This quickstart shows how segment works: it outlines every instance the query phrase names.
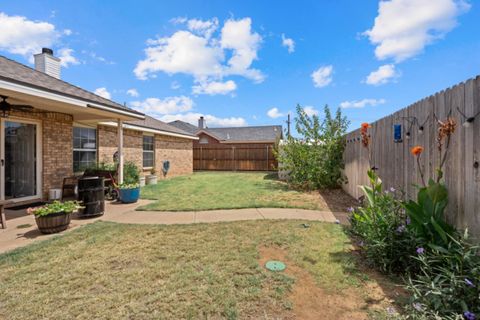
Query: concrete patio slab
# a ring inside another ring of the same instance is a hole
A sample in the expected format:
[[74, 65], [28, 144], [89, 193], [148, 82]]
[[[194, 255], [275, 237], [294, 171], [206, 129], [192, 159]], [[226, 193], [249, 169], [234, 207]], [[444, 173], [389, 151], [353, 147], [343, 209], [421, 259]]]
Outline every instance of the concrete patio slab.
[[114, 217], [109, 217], [105, 220], [122, 223], [143, 224], [168, 224], [166, 225], [175, 224], [193, 224], [195, 221], [195, 212], [169, 212], [147, 211], [132, 211], [121, 215], [117, 215]]
[[72, 220], [69, 228], [63, 232], [52, 235], [45, 235], [40, 233], [37, 228], [34, 217], [21, 212], [7, 212], [7, 229], [0, 229], [0, 253], [4, 252], [27, 245], [36, 241], [44, 240], [54, 236], [57, 236], [75, 229], [80, 226], [98, 221], [108, 221], [120, 223], [145, 224], [164, 224], [166, 225], [177, 224], [209, 223], [220, 222], [254, 220], [273, 219], [289, 219], [330, 222], [335, 222], [336, 218], [332, 212], [296, 209], [280, 208], [251, 208], [247, 209], [180, 212], [140, 211], [134, 211], [137, 207], [146, 205], [152, 201], [141, 200], [136, 203], [130, 204], [106, 203], [106, 210], [104, 215], [96, 218], [81, 219], [74, 217]]
[[195, 223], [206, 223], [228, 221], [256, 220], [263, 219], [263, 218], [255, 208], [250, 209], [225, 210], [201, 211], [196, 212], [196, 216]]

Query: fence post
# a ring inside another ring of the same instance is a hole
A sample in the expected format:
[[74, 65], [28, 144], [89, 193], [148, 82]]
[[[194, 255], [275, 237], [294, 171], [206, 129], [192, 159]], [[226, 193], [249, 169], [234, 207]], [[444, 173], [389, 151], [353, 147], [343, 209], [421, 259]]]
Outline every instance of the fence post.
[[235, 160], [235, 148], [236, 147], [232, 146], [232, 171], [236, 171]]
[[266, 170], [269, 171], [269, 145], [267, 145], [267, 149], [266, 152], [267, 150], [266, 161], [267, 166], [266, 164]]

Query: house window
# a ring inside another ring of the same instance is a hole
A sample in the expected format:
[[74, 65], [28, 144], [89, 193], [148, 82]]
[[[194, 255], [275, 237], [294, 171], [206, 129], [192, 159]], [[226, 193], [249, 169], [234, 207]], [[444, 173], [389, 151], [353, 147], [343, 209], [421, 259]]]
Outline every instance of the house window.
[[154, 136], [143, 136], [143, 167], [146, 168], [154, 167]]
[[206, 136], [202, 136], [201, 138], [200, 136], [199, 143], [200, 144], [208, 144], [209, 142], [208, 138]]
[[97, 160], [97, 142], [96, 129], [92, 128], [74, 127], [73, 130], [73, 168], [74, 172], [79, 172], [83, 171], [87, 168], [96, 164]]

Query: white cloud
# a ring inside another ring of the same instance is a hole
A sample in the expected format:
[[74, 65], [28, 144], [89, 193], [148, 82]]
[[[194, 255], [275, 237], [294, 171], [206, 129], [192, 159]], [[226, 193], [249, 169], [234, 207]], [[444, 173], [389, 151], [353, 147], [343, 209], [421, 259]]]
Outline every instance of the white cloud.
[[340, 103], [340, 107], [345, 109], [348, 108], [363, 108], [367, 106], [375, 106], [386, 103], [386, 99], [365, 99], [361, 100], [345, 101]]
[[286, 38], [284, 34], [281, 35], [282, 39], [282, 46], [287, 47], [289, 53], [293, 53], [295, 50], [295, 44], [294, 40], [290, 38]]
[[393, 58], [397, 62], [410, 58], [422, 52], [425, 47], [434, 41], [443, 37], [457, 25], [457, 17], [461, 14], [469, 10], [470, 6], [465, 0], [391, 0], [389, 1], [380, 1], [379, 6], [378, 15], [375, 19], [374, 25], [371, 29], [364, 32], [372, 44], [376, 45], [375, 54], [377, 58], [381, 60], [389, 58]]
[[64, 35], [69, 36], [74, 32], [70, 29], [64, 29], [63, 32]]
[[107, 99], [111, 99], [111, 95], [105, 87], [100, 87], [95, 90], [94, 93], [102, 97]]
[[129, 96], [133, 97], [137, 97], [139, 96], [139, 92], [136, 90], [138, 89], [132, 88], [126, 91], [128, 92], [126, 92]]
[[205, 20], [191, 19], [187, 21], [187, 25], [189, 30], [198, 34], [204, 36], [208, 39], [210, 39], [211, 35], [217, 30], [219, 23], [218, 18], [214, 18], [210, 20]]
[[267, 111], [267, 115], [271, 118], [276, 118], [283, 117], [286, 115], [283, 113], [281, 113], [277, 107], [274, 107]]
[[311, 74], [312, 79], [314, 83], [314, 86], [319, 88], [324, 87], [330, 84], [332, 81], [333, 66], [331, 65], [327, 65], [329, 66], [324, 66], [320, 67], [315, 71]]
[[235, 82], [231, 80], [224, 82], [220, 82], [214, 81], [210, 82], [202, 81], [192, 87], [192, 92], [195, 94], [202, 94], [215, 95], [219, 94], [224, 95], [232, 92], [236, 90], [237, 86]]
[[394, 79], [399, 77], [400, 73], [395, 69], [395, 65], [391, 64], [387, 64], [389, 65], [384, 65], [380, 66], [377, 70], [371, 72], [367, 77], [365, 81], [367, 84], [372, 85], [376, 85], [376, 86], [384, 84], [389, 82]]
[[193, 113], [189, 113], [181, 114], [175, 114], [165, 115], [159, 118], [161, 120], [167, 122], [178, 120], [184, 121], [192, 124], [196, 126], [198, 124], [198, 120], [200, 116], [204, 116], [207, 126], [212, 127], [235, 127], [246, 126], [247, 124], [246, 119], [239, 117], [234, 117], [220, 118], [213, 115], [206, 115], [199, 113]]
[[317, 111], [313, 106], [305, 106], [303, 109], [305, 113], [309, 116], [318, 115], [319, 113], [318, 109]]
[[162, 71], [169, 74], [182, 73], [192, 75], [197, 78], [208, 77], [217, 77], [222, 75], [222, 68], [221, 62], [223, 59], [223, 51], [218, 47], [209, 46], [206, 38], [195, 35], [188, 31], [178, 31], [171, 36], [148, 41], [149, 45], [145, 50], [146, 55], [146, 59], [139, 61], [134, 71], [137, 78], [144, 80], [158, 72]]
[[73, 56], [74, 50], [69, 48], [63, 48], [58, 51], [58, 57], [61, 61], [61, 66], [63, 67], [67, 67], [70, 65], [76, 65], [80, 64], [80, 63], [77, 58]]
[[245, 18], [238, 20], [230, 19], [225, 22], [221, 32], [221, 36], [220, 43], [222, 48], [233, 50], [232, 56], [228, 61], [229, 68], [227, 69], [226, 74], [240, 75], [253, 80], [256, 82], [262, 82], [264, 79], [264, 75], [259, 70], [250, 68], [253, 61], [257, 59], [257, 54], [262, 38], [258, 33], [252, 32], [251, 27], [251, 18]]
[[177, 96], [173, 97], [167, 97], [163, 99], [155, 98], [148, 98], [142, 101], [134, 101], [130, 104], [137, 110], [141, 112], [157, 115], [163, 115], [175, 113], [180, 112], [185, 112], [190, 110], [194, 107], [194, 102], [189, 98], [185, 96]]
[[39, 53], [42, 47], [51, 47], [54, 42], [60, 37], [59, 32], [57, 32], [53, 24], [46, 22], [28, 20], [26, 17], [20, 16], [10, 16], [0, 12], [0, 50], [6, 51], [10, 53], [22, 55], [31, 61], [33, 61], [33, 54]]
[[225, 22], [218, 37], [212, 37], [218, 26], [218, 18], [205, 21], [193, 19], [188, 20], [180, 19], [175, 19], [176, 23], [187, 24], [188, 30], [180, 30], [168, 37], [147, 40], [146, 57], [138, 62], [134, 70], [136, 77], [143, 80], [153, 77], [159, 72], [164, 72], [168, 74], [174, 74], [181, 73], [193, 76], [195, 82], [218, 82], [227, 76], [237, 75], [245, 77], [257, 82], [263, 81], [265, 76], [258, 70], [250, 67], [257, 58], [257, 53], [262, 39], [260, 35], [252, 31], [250, 17], [238, 20], [230, 19]]

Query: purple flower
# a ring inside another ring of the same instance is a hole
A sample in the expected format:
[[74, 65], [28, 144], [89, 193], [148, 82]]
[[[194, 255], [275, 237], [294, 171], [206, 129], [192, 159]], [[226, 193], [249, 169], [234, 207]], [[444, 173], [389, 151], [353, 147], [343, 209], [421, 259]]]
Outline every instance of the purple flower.
[[470, 320], [476, 320], [476, 318], [475, 314], [469, 311], [465, 311], [464, 314], [463, 313], [465, 319]]
[[407, 215], [406, 221], [406, 225], [409, 225], [411, 222], [410, 216], [409, 218]]
[[363, 247], [364, 246], [364, 242], [362, 241], [360, 241], [359, 244], [360, 247]]
[[396, 189], [392, 187], [388, 190], [391, 190], [389, 191], [393, 193], [396, 192]]
[[474, 282], [472, 282], [467, 278], [464, 279], [464, 280], [467, 285], [471, 287], [475, 287], [476, 286], [472, 283]]
[[425, 253], [425, 249], [422, 247], [420, 247], [416, 249], [417, 254], [421, 254]]
[[352, 207], [349, 207], [347, 210], [347, 212], [351, 213], [355, 211], [356, 210]]
[[401, 225], [397, 227], [396, 232], [399, 234], [403, 233], [406, 229], [405, 225]]
[[420, 312], [423, 311], [423, 308], [421, 304], [417, 302], [418, 303], [413, 303], [413, 307], [418, 311]]

